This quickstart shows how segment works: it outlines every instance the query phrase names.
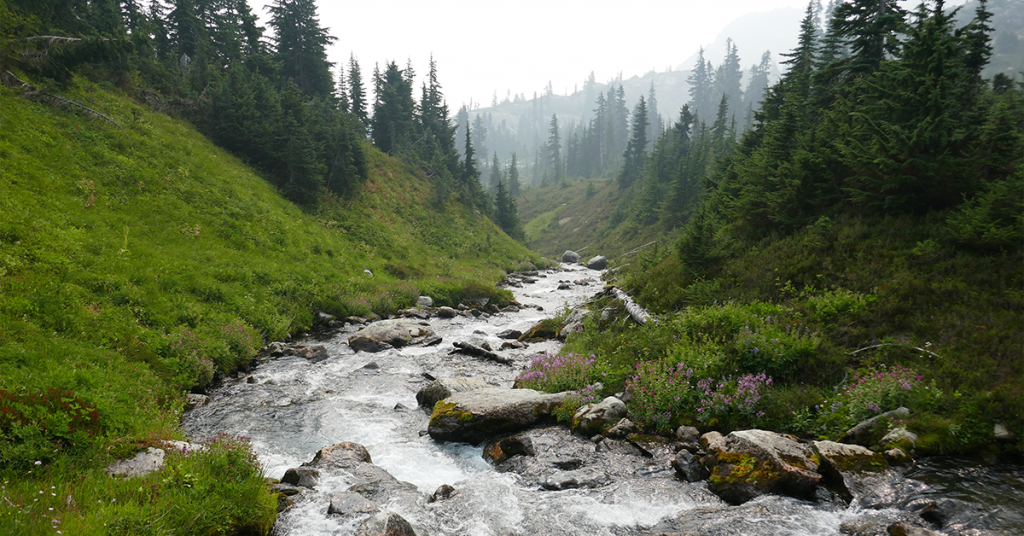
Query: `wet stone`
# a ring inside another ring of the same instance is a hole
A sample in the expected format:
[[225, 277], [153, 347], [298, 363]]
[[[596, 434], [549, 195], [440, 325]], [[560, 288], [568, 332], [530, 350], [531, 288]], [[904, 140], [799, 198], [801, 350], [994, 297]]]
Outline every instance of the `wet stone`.
[[299, 467], [297, 468], [291, 468], [287, 470], [281, 480], [284, 483], [299, 487], [312, 488], [318, 484], [320, 475], [318, 470], [307, 467]]
[[578, 470], [560, 472], [550, 476], [539, 483], [543, 489], [553, 491], [583, 488], [596, 488], [611, 484], [611, 479], [608, 474], [598, 469], [592, 468], [586, 468]]
[[447, 484], [443, 484], [437, 488], [427, 501], [430, 502], [435, 502], [448, 499], [459, 493], [455, 488]]
[[342, 492], [331, 496], [330, 503], [327, 511], [328, 515], [336, 515], [347, 516], [376, 513], [380, 511], [378, 506], [357, 493], [347, 492]]

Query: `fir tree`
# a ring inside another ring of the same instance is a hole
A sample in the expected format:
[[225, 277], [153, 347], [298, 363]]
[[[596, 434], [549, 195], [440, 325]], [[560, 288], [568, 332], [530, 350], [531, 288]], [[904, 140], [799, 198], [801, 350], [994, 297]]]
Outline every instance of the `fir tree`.
[[363, 127], [364, 134], [369, 126], [365, 89], [362, 82], [360, 67], [354, 56], [350, 54], [348, 80], [348, 86], [350, 94], [349, 99], [352, 113]]
[[326, 29], [321, 27], [317, 15], [316, 6], [313, 0], [276, 0], [268, 8], [271, 14], [270, 25], [275, 31], [275, 51], [282, 76], [293, 80], [303, 93], [312, 96], [328, 97], [333, 93], [334, 85], [330, 70], [332, 65], [327, 59], [326, 47], [336, 39], [328, 34]]

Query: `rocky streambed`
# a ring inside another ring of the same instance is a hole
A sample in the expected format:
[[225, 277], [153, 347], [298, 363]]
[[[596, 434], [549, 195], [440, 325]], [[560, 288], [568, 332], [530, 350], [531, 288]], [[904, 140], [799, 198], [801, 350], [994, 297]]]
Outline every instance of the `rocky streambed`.
[[[249, 437], [270, 478], [281, 479], [282, 510], [274, 532], [285, 535], [410, 534], [426, 535], [841, 534], [1019, 534], [1024, 526], [1024, 475], [1018, 466], [979, 467], [945, 459], [891, 468], [883, 457], [867, 455], [866, 471], [838, 461], [846, 446], [804, 443], [758, 430], [722, 437], [683, 429], [678, 437], [661, 439], [635, 436], [625, 424], [601, 435], [595, 418], [617, 419], [616, 409], [592, 411], [593, 420], [577, 423], [578, 434], [545, 418], [559, 398], [509, 389], [535, 352], [559, 350], [557, 341], [530, 337], [529, 329], [562, 308], [580, 305], [601, 288], [598, 271], [567, 264], [561, 269], [521, 275], [509, 281], [520, 305], [500, 310], [479, 301], [465, 308], [427, 308], [408, 312], [402, 320], [371, 323], [373, 337], [362, 323], [323, 319], [331, 327], [290, 345], [281, 345], [248, 376], [231, 380], [210, 394], [210, 402], [187, 413], [183, 426], [196, 440], [222, 433]], [[774, 474], [788, 473], [763, 486], [749, 486], [750, 475]], [[497, 408], [495, 417], [481, 418], [481, 408]]]

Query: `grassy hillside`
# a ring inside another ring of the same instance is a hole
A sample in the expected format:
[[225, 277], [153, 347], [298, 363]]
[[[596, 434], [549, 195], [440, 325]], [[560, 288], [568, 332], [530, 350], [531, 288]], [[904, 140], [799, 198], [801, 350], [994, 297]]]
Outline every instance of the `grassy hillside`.
[[619, 205], [625, 203], [627, 192], [621, 191], [615, 181], [610, 179], [580, 180], [565, 186], [558, 185], [547, 188], [527, 191], [518, 200], [520, 217], [524, 223], [527, 244], [532, 250], [557, 259], [567, 249], [579, 252], [584, 258], [595, 255], [604, 255], [610, 259], [627, 252], [638, 246], [657, 240], [667, 243], [674, 234], [658, 226], [642, 227], [631, 221], [619, 222], [617, 212]]
[[[170, 534], [187, 527], [190, 533], [265, 531], [273, 519], [274, 500], [266, 491], [245, 446], [229, 441], [205, 454], [177, 460], [146, 493], [136, 484], [113, 484], [100, 470], [110, 460], [179, 434], [175, 429], [185, 390], [202, 388], [213, 376], [247, 365], [262, 344], [309, 328], [317, 310], [337, 315], [382, 313], [413, 304], [420, 293], [453, 304], [469, 293], [509, 299], [491, 284], [507, 272], [542, 261], [486, 220], [455, 204], [435, 205], [430, 183], [411, 168], [368, 147], [372, 167], [369, 180], [350, 198], [328, 198], [318, 209], [305, 213], [279, 196], [266, 181], [183, 122], [147, 110], [110, 88], [78, 81], [67, 95], [117, 120], [126, 132], [92, 116], [30, 102], [0, 88], [0, 192], [0, 458], [0, 533], [11, 534], [63, 531], [77, 534], [106, 533], [105, 525], [121, 519], [122, 533]], [[230, 467], [239, 475], [228, 484], [212, 477]], [[161, 501], [175, 501], [170, 515], [160, 513]]]

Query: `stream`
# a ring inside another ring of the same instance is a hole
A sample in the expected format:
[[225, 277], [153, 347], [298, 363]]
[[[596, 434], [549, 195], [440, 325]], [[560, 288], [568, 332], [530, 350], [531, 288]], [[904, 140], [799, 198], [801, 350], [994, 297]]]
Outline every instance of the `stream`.
[[[317, 363], [293, 355], [263, 361], [246, 380], [230, 380], [210, 393], [212, 402], [186, 414], [182, 427], [200, 441], [220, 433], [249, 437], [268, 477], [281, 478], [286, 470], [310, 461], [319, 449], [343, 441], [363, 444], [376, 464], [401, 481], [411, 483], [415, 492], [394, 494], [378, 506], [398, 513], [414, 527], [418, 535], [631, 535], [673, 533], [719, 535], [802, 535], [873, 534], [898, 520], [926, 528], [913, 505], [934, 502], [944, 506], [944, 528], [929, 528], [939, 534], [1004, 535], [1024, 533], [1024, 469], [1016, 465], [979, 465], [948, 459], [930, 459], [891, 479], [874, 509], [833, 501], [810, 502], [766, 495], [740, 506], [729, 506], [708, 490], [705, 483], [688, 483], [677, 478], [669, 463], [673, 453], [652, 451], [650, 456], [595, 451], [594, 443], [554, 425], [528, 431], [538, 456], [501, 471], [482, 459], [482, 447], [458, 443], [438, 444], [425, 433], [430, 415], [417, 407], [415, 394], [433, 378], [470, 377], [508, 388], [537, 351], [558, 352], [558, 341], [531, 344], [528, 349], [497, 352], [516, 361], [514, 367], [461, 354], [448, 355], [453, 342], [484, 340], [497, 350], [502, 341], [495, 334], [507, 329], [525, 330], [561, 309], [582, 304], [603, 287], [598, 272], [565, 264], [561, 269], [541, 271], [534, 282], [512, 289], [519, 303], [526, 305], [520, 312], [444, 319], [433, 317], [426, 321], [443, 342], [436, 347], [411, 346], [374, 353], [352, 352], [346, 341], [359, 325], [309, 334], [300, 343], [325, 345], [331, 357]], [[353, 535], [366, 516], [345, 517], [326, 514], [331, 495], [349, 489], [349, 475], [322, 470], [317, 486], [295, 497], [294, 505], [280, 514], [274, 530], [277, 535]], [[565, 470], [594, 469], [606, 475], [606, 480], [594, 488], [546, 491], [538, 483]], [[430, 494], [445, 483], [458, 490], [450, 499], [429, 503]]]

